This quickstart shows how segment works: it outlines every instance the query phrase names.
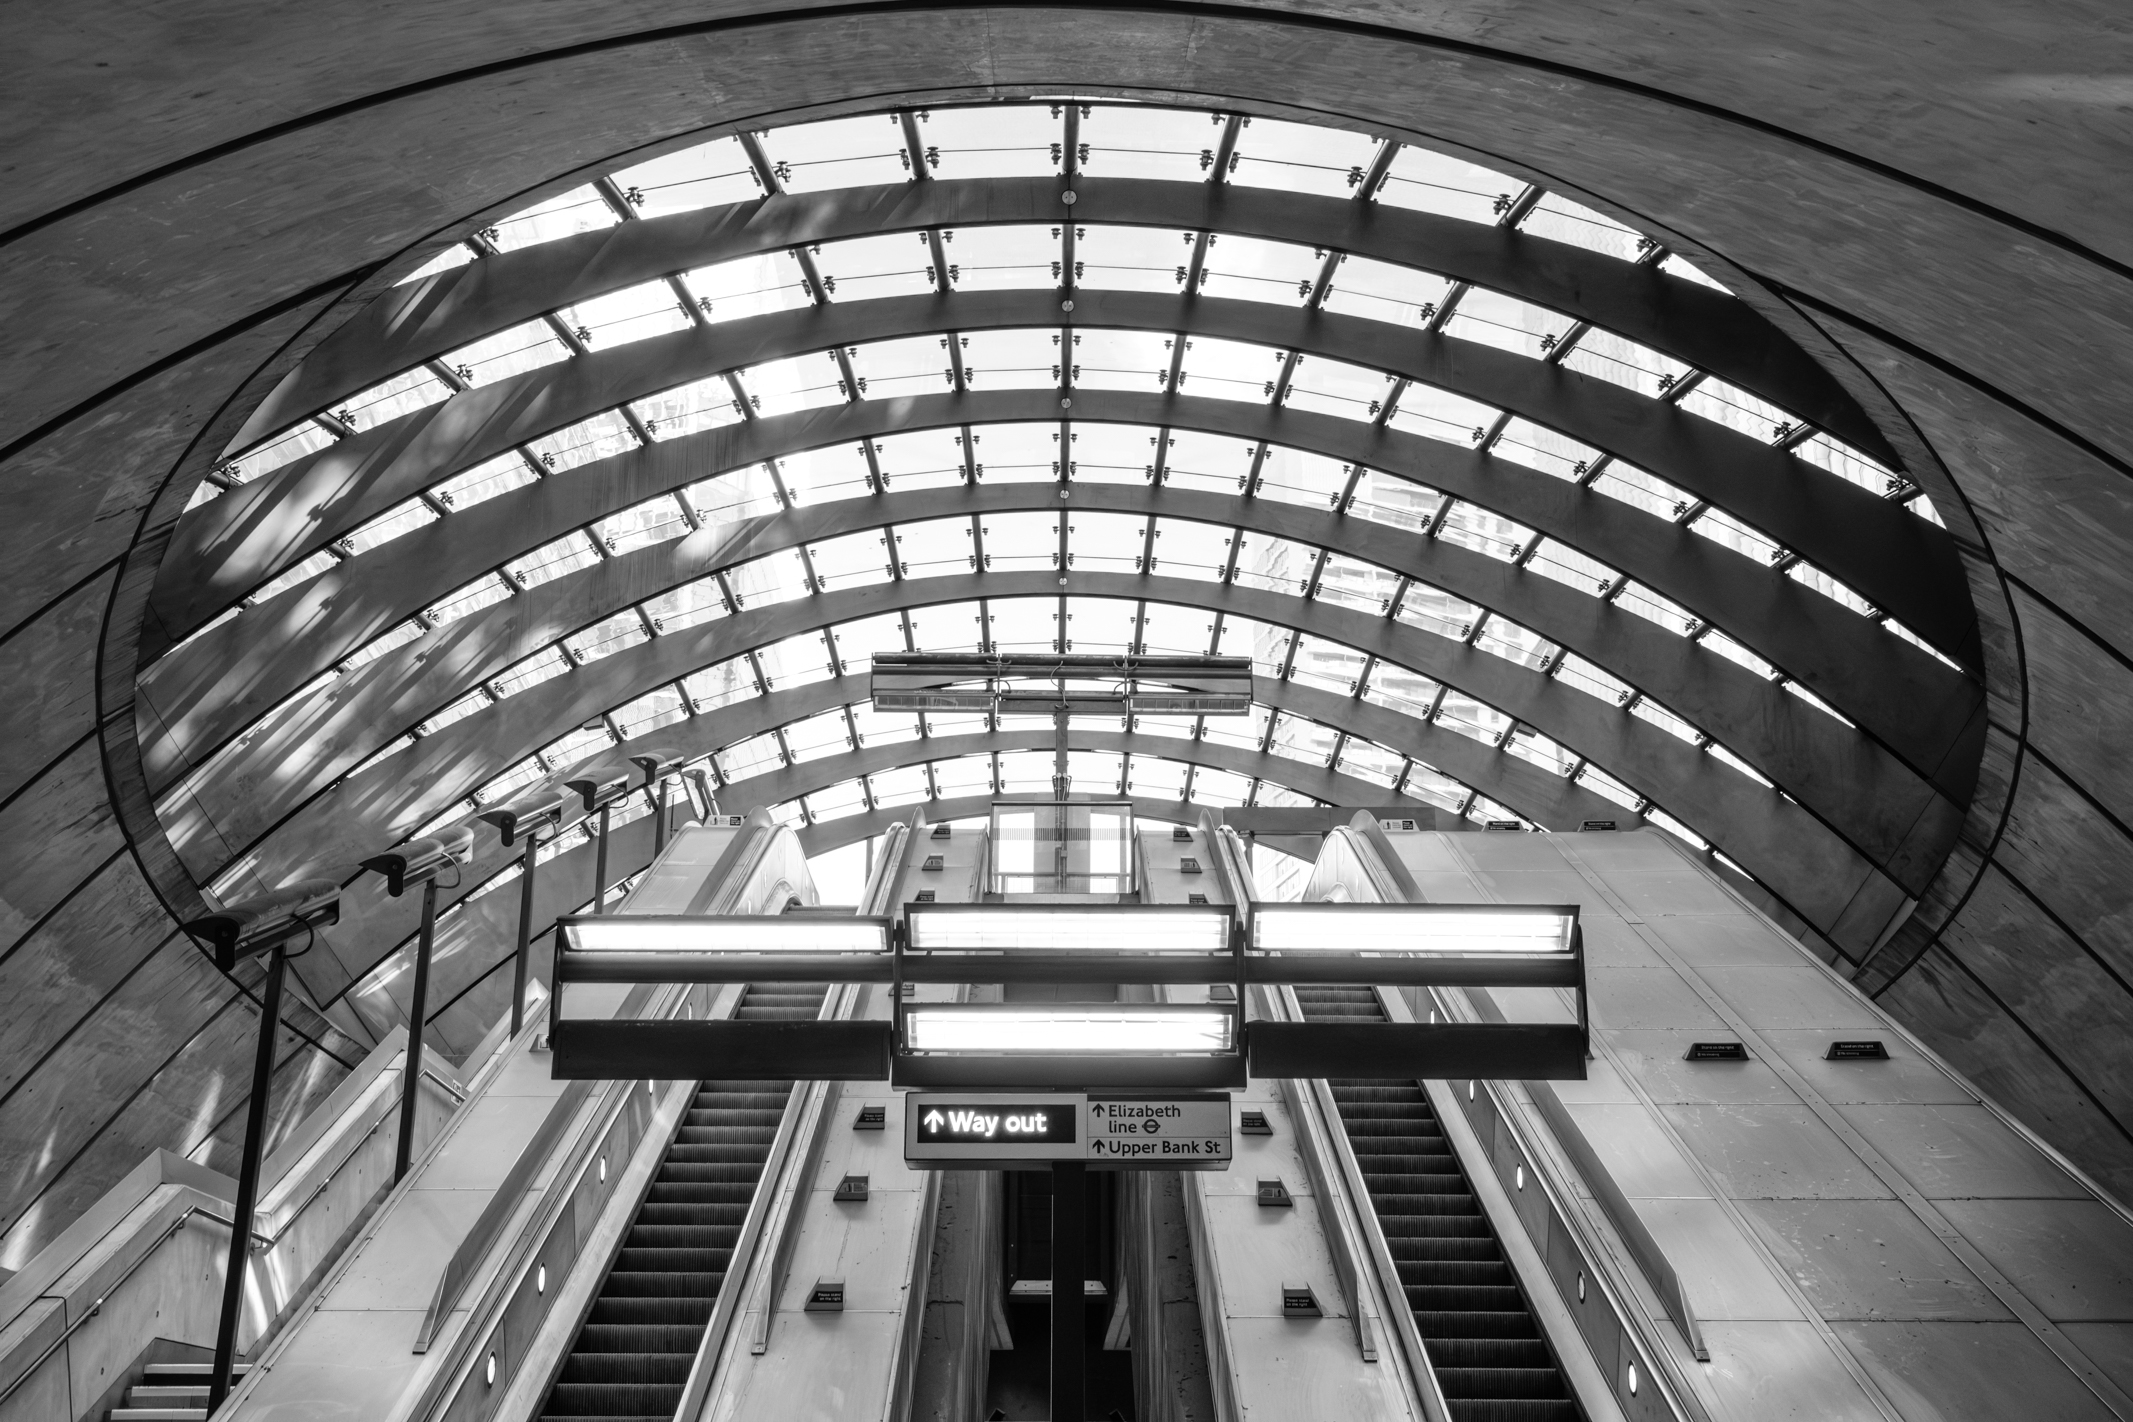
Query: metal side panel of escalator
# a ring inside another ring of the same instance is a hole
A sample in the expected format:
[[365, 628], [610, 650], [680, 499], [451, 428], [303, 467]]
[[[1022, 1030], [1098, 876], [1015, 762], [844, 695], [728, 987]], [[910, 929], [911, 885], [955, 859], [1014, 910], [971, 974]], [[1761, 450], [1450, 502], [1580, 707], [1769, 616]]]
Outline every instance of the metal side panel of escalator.
[[[617, 1254], [538, 1414], [542, 1418], [672, 1422], [706, 1327], [712, 1316], [739, 1236], [794, 1085], [791, 1081], [704, 1081], [700, 1085], [634, 1216]], [[822, 985], [750, 984], [734, 1013], [740, 1020], [811, 1020], [821, 1012], [826, 992]]]
[[[1578, 1422], [1584, 1415], [1458, 1158], [1418, 1083], [1334, 1080], [1328, 1083], [1452, 1422]], [[1308, 1021], [1385, 1021], [1376, 993], [1368, 987], [1297, 987], [1294, 993]]]

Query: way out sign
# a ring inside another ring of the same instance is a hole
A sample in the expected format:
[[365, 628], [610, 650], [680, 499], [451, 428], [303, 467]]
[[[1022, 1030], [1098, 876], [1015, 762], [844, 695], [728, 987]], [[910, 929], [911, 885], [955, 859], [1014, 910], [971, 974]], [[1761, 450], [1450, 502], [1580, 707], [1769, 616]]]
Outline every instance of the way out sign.
[[1096, 1169], [1227, 1169], [1232, 1157], [1233, 1128], [1230, 1096], [1224, 1093], [1167, 1093], [1115, 1091], [1079, 1093], [912, 1093], [905, 1102], [905, 1159], [912, 1165], [957, 1168], [1031, 1168], [1055, 1161], [1082, 1161]]

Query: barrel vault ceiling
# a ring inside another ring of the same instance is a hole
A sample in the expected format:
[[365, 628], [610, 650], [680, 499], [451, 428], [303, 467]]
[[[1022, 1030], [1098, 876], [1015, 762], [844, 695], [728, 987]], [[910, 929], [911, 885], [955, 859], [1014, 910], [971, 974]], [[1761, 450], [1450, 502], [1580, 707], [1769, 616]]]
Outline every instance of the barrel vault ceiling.
[[[354, 874], [358, 857], [570, 772], [653, 747], [688, 757], [722, 812], [768, 807], [817, 851], [1050, 785], [1048, 724], [872, 711], [865, 663], [878, 650], [1222, 652], [1255, 660], [1251, 716], [1077, 721], [1072, 785], [1172, 819], [1237, 805], [1378, 804], [1469, 826], [1657, 825], [1708, 851], [1756, 900], [2108, 1186], [2132, 1185], [2127, 696], [2129, 267], [2105, 23], [1984, 37], [1948, 7], [1796, 7], [1744, 23], [1678, 7], [1632, 19], [1551, 4], [1390, 24], [1369, 7], [848, 5], [836, 11], [437, 5], [378, 27], [358, 8], [249, 6], [201, 20], [94, 2], [33, 23], [0, 91], [13, 180], [0, 198], [3, 361], [0, 721], [0, 1267], [17, 1267], [151, 1148], [225, 1160], [257, 1004], [174, 930], [192, 912], [309, 873], [350, 881], [346, 921], [298, 963], [274, 1111], [285, 1129], [403, 1016], [411, 908]], [[443, 918], [431, 1030], [448, 1056], [470, 1051], [501, 1011], [517, 871], [488, 832]], [[591, 897], [593, 845], [580, 825], [547, 850], [538, 919]], [[618, 873], [648, 859], [651, 809], [638, 797], [612, 829]]]

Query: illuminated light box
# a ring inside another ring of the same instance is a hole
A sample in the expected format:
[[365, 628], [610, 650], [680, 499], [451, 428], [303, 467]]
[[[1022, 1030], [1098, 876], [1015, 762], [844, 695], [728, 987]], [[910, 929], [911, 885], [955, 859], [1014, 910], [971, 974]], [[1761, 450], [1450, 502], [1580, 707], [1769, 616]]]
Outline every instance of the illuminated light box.
[[888, 953], [889, 947], [887, 921], [874, 918], [838, 918], [807, 916], [754, 916], [680, 917], [613, 915], [564, 917], [560, 922], [569, 950], [586, 953]]
[[1054, 1056], [1148, 1056], [1226, 1053], [1234, 1051], [1234, 1015], [1226, 1010], [1150, 1004], [1061, 1004], [1045, 1005], [972, 1005], [910, 1006], [903, 1015], [906, 1049], [917, 1053]]
[[1251, 919], [1251, 945], [1255, 950], [1290, 953], [1339, 952], [1402, 955], [1570, 954], [1577, 917], [1576, 908], [1409, 904], [1393, 905], [1327, 903], [1270, 905], [1256, 909]]
[[951, 906], [912, 908], [907, 919], [911, 951], [996, 951], [1225, 952], [1230, 948], [1232, 919], [1227, 909], [1153, 907]]

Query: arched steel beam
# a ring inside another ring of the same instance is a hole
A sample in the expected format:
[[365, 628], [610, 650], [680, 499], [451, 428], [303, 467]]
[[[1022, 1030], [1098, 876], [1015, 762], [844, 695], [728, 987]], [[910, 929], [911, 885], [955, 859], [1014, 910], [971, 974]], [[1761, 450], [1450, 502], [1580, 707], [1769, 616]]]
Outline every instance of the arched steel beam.
[[1176, 331], [1322, 355], [1408, 378], [1513, 411], [1627, 459], [1754, 525], [1875, 601], [1931, 643], [1974, 663], [1977, 633], [1969, 600], [1950, 595], [1962, 583], [1955, 545], [1946, 533], [1904, 509], [1783, 451], [1626, 389], [1480, 343], [1354, 318], [1240, 301], [1121, 292], [1082, 292], [1073, 315], [1062, 318], [1054, 291], [1007, 291], [893, 299], [799, 310], [667, 335], [580, 357], [470, 391], [351, 438], [190, 511], [176, 527], [151, 600], [153, 623], [171, 640], [181, 639], [270, 574], [437, 480], [605, 409], [718, 372], [838, 346], [951, 330], [1056, 327]]
[[[1849, 394], [1795, 343], [1740, 298], [1639, 264], [1507, 228], [1375, 203], [1233, 185], [1081, 176], [1074, 178], [1073, 223], [1213, 231], [1298, 244], [1414, 268], [1519, 297], [1674, 356], [1802, 417], [1895, 468], [1895, 452]], [[543, 313], [668, 275], [754, 254], [869, 235], [1016, 223], [1058, 225], [1068, 218], [1057, 177], [922, 182], [769, 196], [733, 205], [631, 221], [505, 253], [385, 291], [322, 343], [254, 413], [236, 442], [239, 448], [410, 368]]]
[[[895, 508], [911, 520], [1023, 509], [1082, 515], [1111, 512], [1189, 519], [1315, 542], [1480, 603], [1612, 670], [1705, 730], [1880, 860], [1894, 856], [1932, 800], [1951, 813], [1959, 802], [1935, 794], [1902, 760], [1744, 668], [1564, 584], [1442, 540], [1423, 540], [1389, 526], [1264, 500], [1127, 485], [1085, 485], [1063, 506], [1051, 484], [922, 490], [787, 511], [673, 544], [639, 550], [559, 579], [377, 659], [331, 693], [298, 707], [197, 778], [190, 797], [212, 814], [236, 786], [245, 802], [291, 802], [309, 789], [290, 769], [320, 743], [358, 759], [543, 644], [682, 581], [829, 534], [873, 528]], [[1883, 695], [1883, 721], [1900, 729], [1909, 701]], [[639, 694], [631, 676], [608, 705]], [[279, 778], [280, 792], [261, 797], [257, 785]], [[1968, 688], [1950, 675], [1943, 695]], [[1853, 618], [1859, 631], [1880, 638], [1879, 630]], [[1311, 607], [1291, 593], [1282, 602]]]
[[[1376, 434], [1353, 422], [1299, 411], [1265, 410], [1240, 430], [1228, 402], [1101, 392], [1076, 401], [1109, 416], [1131, 408], [1182, 416], [1172, 427], [1208, 428], [1358, 459], [1363, 455], [1416, 455], [1431, 486], [1487, 505], [1645, 581], [1796, 678], [1959, 799], [1968, 795], [1974, 767], [1951, 752], [1976, 714], [1982, 691], [1924, 653], [1768, 567], [1616, 500], [1517, 465], [1413, 436]], [[159, 791], [351, 651], [442, 595], [541, 543], [659, 493], [792, 447], [764, 439], [765, 419], [642, 449], [497, 497], [429, 525], [243, 612], [169, 655], [143, 678], [142, 695], [155, 714], [142, 743], [150, 784]], [[1356, 517], [1237, 497], [1235, 512], [1193, 512], [1213, 495], [1084, 482], [1075, 486], [1077, 507], [1152, 512], [1233, 522], [1339, 549], [1361, 536], [1409, 553], [1417, 542]], [[1002, 509], [1057, 506], [1051, 485], [985, 485], [835, 501], [754, 521], [764, 529], [788, 523], [796, 540], [812, 540], [863, 527]], [[880, 401], [779, 418], [791, 440], [813, 449], [832, 428], [850, 439], [884, 432]], [[923, 398], [929, 428], [978, 412], [1033, 414], [1052, 398], [1034, 391]], [[665, 573], [676, 581], [720, 567], [730, 545], [701, 534], [677, 551]], [[1507, 570], [1486, 558], [1490, 583], [1451, 590], [1483, 602]], [[1496, 607], [1495, 611], [1551, 636], [1530, 608]], [[1588, 643], [1579, 652], [1607, 666], [1602, 650]], [[641, 551], [625, 556], [640, 562], [669, 555]], [[616, 609], [588, 608], [588, 622]], [[1671, 704], [1669, 691], [1644, 687]]]
[[[202, 879], [239, 852], [281, 872], [316, 858], [317, 826], [338, 823], [403, 834], [564, 727], [632, 694], [671, 682], [692, 669], [805, 628], [916, 606], [999, 596], [1088, 596], [1141, 599], [1205, 607], [1326, 637], [1466, 690], [1589, 759], [1689, 824], [1834, 938], [1863, 949], [1905, 892], [1808, 811], [1621, 709], [1505, 660], [1389, 620], [1254, 589], [1148, 576], [1069, 573], [1064, 585], [1047, 573], [992, 573], [918, 580], [758, 608], [661, 638], [603, 660], [597, 678], [558, 678], [491, 707], [477, 735], [454, 727], [419, 744], [404, 765], [397, 756], [320, 794], [262, 792], [203, 807], [190, 797], [172, 806], [172, 838]], [[1886, 857], [1904, 883], [1923, 882], [1956, 829], [1957, 815], [1930, 793], [1908, 813], [1877, 800], [1874, 823], [1842, 826], [1901, 838]], [[330, 736], [313, 735], [295, 745], [282, 771], [293, 785], [316, 784], [354, 768], [356, 756], [331, 765], [338, 749]]]

